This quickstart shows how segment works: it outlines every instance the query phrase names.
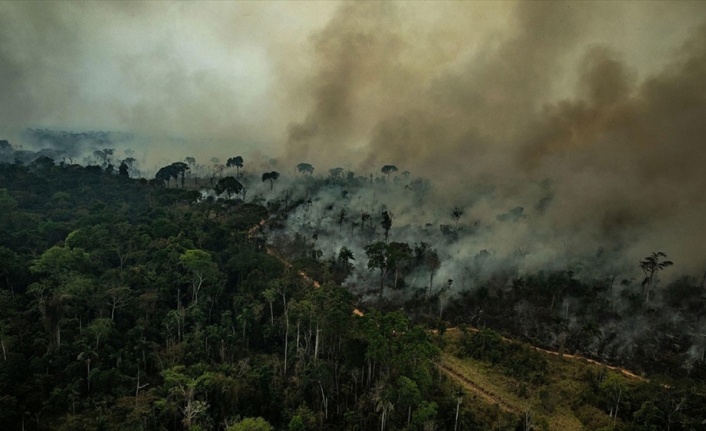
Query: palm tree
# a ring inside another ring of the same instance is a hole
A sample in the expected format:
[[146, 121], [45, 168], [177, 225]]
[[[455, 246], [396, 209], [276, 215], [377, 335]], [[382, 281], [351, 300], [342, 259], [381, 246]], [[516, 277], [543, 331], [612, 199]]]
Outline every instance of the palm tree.
[[384, 382], [380, 381], [376, 386], [373, 396], [373, 399], [375, 403], [376, 412], [381, 412], [381, 426], [380, 430], [384, 431], [386, 422], [388, 420], [390, 412], [394, 411], [394, 405], [389, 398], [389, 394], [385, 391]]
[[645, 275], [645, 279], [642, 283], [643, 290], [646, 290], [646, 298], [645, 303], [649, 303], [650, 289], [659, 281], [655, 279], [658, 272], [668, 267], [673, 265], [673, 261], [665, 260], [660, 261], [660, 258], [667, 258], [666, 254], [662, 252], [652, 252], [651, 255], [640, 261], [640, 266]]
[[236, 168], [236, 177], [240, 177], [240, 168], [242, 168], [244, 162], [242, 157], [240, 156], [235, 156], [237, 157], [229, 158], [227, 161], [226, 167], [231, 167], [235, 166]]
[[77, 359], [79, 361], [85, 361], [87, 368], [87, 378], [86, 376], [87, 389], [90, 393], [90, 382], [91, 362], [92, 358], [98, 357], [98, 355], [89, 345], [84, 345], [83, 351], [78, 354]]

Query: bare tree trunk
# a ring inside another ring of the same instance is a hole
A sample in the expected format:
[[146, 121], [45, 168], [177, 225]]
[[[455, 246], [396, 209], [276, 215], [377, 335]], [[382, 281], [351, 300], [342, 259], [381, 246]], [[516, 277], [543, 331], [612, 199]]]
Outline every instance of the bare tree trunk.
[[314, 355], [314, 360], [316, 360], [318, 359], [319, 341], [320, 336], [319, 338], [320, 328], [319, 330], [318, 325], [317, 323], [316, 332], [315, 344]]
[[322, 397], [322, 407], [324, 408], [325, 418], [328, 418], [328, 403], [322, 384], [319, 382], [320, 389]]
[[615, 408], [615, 413], [613, 419], [613, 426], [614, 428], [617, 420], [620, 400], [622, 394], [622, 390], [619, 390]]
[[288, 352], [288, 342], [289, 324], [288, 313], [286, 309], [285, 310], [285, 315], [286, 325], [285, 336], [284, 357], [284, 369], [283, 367], [285, 379], [287, 374]]
[[458, 421], [460, 409], [461, 399], [460, 397], [458, 398], [457, 399], [457, 405], [455, 419], [454, 431], [457, 431], [458, 425]]
[[300, 323], [301, 322], [297, 321], [297, 326], [296, 345], [296, 357], [298, 360], [299, 356], [300, 336]]
[[144, 384], [140, 386], [140, 371], [138, 366], [137, 380], [135, 396], [135, 405], [136, 409], [138, 407], [138, 403], [139, 391], [149, 385], [149, 383]]
[[86, 360], [87, 368], [87, 388], [90, 393], [90, 361], [91, 363], [90, 357]]

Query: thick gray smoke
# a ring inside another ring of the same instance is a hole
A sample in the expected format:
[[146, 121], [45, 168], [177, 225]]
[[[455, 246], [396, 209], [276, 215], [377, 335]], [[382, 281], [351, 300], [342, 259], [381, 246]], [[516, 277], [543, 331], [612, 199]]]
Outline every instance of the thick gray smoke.
[[[331, 166], [343, 153], [357, 162], [354, 166], [367, 172], [378, 172], [383, 164], [393, 163], [432, 180], [437, 187], [428, 204], [444, 207], [461, 206], [469, 219], [492, 220], [497, 214], [519, 205], [528, 210], [528, 228], [495, 240], [507, 251], [525, 243], [542, 263], [570, 250], [620, 247], [629, 261], [636, 262], [650, 250], [666, 250], [683, 271], [702, 271], [706, 262], [706, 245], [699, 239], [700, 222], [706, 215], [706, 205], [700, 195], [706, 188], [704, 138], [706, 130], [706, 8], [701, 4], [641, 4], [638, 12], [633, 4], [523, 3], [517, 4], [383, 5], [367, 3], [342, 5], [326, 28], [311, 38], [315, 71], [305, 93], [313, 98], [303, 119], [290, 125], [286, 150], [289, 158]], [[473, 190], [493, 188], [481, 201]], [[679, 30], [661, 34], [666, 22]]]
[[[706, 246], [699, 235], [706, 212], [703, 136], [706, 129], [706, 6], [700, 2], [631, 3], [518, 2], [312, 3], [65, 3], [0, 2], [0, 137], [20, 145], [25, 128], [128, 133], [144, 169], [193, 156], [202, 164], [242, 154], [248, 169], [288, 171], [301, 161], [314, 164], [317, 174], [339, 165], [360, 175], [378, 174], [382, 165], [393, 164], [433, 183], [421, 210], [399, 204], [397, 223], [440, 223], [455, 204], [464, 210], [462, 226], [497, 224], [497, 216], [523, 206], [525, 219], [493, 232], [493, 249], [508, 256], [520, 246], [529, 249], [526, 264], [540, 266], [565, 255], [566, 250], [620, 249], [625, 261], [633, 264], [653, 250], [666, 251], [682, 273], [699, 273], [706, 263]], [[475, 255], [483, 243], [457, 249], [459, 255]], [[387, 205], [397, 206], [392, 194]]]

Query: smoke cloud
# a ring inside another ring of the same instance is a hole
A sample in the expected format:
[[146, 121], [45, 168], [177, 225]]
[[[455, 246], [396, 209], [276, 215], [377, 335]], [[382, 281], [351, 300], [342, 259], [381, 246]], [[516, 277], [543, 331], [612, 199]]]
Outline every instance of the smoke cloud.
[[[699, 273], [706, 264], [706, 246], [699, 236], [705, 216], [706, 163], [706, 6], [700, 3], [449, 2], [273, 3], [65, 3], [6, 2], [0, 4], [0, 136], [21, 143], [24, 129], [103, 130], [135, 135], [134, 145], [156, 163], [193, 156], [201, 160], [247, 155], [284, 172], [302, 161], [315, 165], [317, 174], [339, 165], [366, 177], [388, 163], [431, 180], [434, 186], [424, 202], [442, 213], [457, 205], [465, 211], [460, 224], [489, 223], [516, 207], [524, 208], [525, 221], [495, 237], [496, 248], [510, 251], [523, 244], [534, 250], [621, 248], [626, 260], [634, 263], [654, 250], [665, 250], [683, 273]], [[413, 219], [413, 206], [397, 212], [398, 220]], [[537, 262], [551, 260], [556, 254], [535, 251]], [[458, 253], [474, 254], [479, 250], [459, 248]]]

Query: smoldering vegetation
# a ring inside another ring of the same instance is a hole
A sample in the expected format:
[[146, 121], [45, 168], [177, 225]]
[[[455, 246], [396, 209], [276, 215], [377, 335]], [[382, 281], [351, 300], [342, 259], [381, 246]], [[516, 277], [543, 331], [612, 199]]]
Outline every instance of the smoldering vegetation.
[[[286, 153], [293, 159], [330, 167], [341, 163], [337, 156], [344, 151], [353, 171], [376, 172], [386, 163], [395, 163], [436, 183], [438, 192], [428, 197], [434, 205], [470, 208], [477, 198], [476, 188], [493, 187], [497, 211], [519, 205], [529, 209], [550, 194], [554, 204], [546, 206], [541, 224], [534, 222], [535, 237], [559, 236], [572, 249], [614, 248], [631, 242], [633, 249], [623, 251], [636, 261], [646, 249], [665, 248], [688, 269], [700, 272], [704, 263], [704, 246], [693, 238], [706, 211], [699, 196], [706, 187], [703, 148], [706, 78], [704, 8], [672, 10], [690, 25], [685, 40], [673, 41], [673, 50], [642, 68], [645, 59], [621, 45], [625, 39], [605, 40], [604, 36], [617, 31], [615, 22], [607, 17], [611, 11], [625, 19], [626, 32], [633, 30], [627, 9], [526, 3], [510, 5], [501, 13], [478, 6], [433, 12], [428, 21], [407, 21], [410, 11], [389, 5], [348, 5], [340, 8], [327, 27], [312, 38], [315, 77], [305, 91], [313, 99], [303, 119], [290, 125]], [[512, 23], [510, 32], [487, 33], [482, 22], [468, 29], [463, 25], [485, 14], [500, 15]], [[688, 20], [680, 13], [694, 13]]]
[[[438, 191], [430, 182], [405, 172], [386, 175], [360, 176], [340, 168], [331, 168], [327, 174], [315, 175], [303, 173], [281, 177], [274, 192], [264, 193], [269, 207], [280, 214], [269, 221], [269, 247], [322, 282], [341, 282], [358, 296], [360, 307], [401, 307], [421, 320], [490, 327], [536, 344], [570, 353], [578, 353], [613, 363], [629, 364], [646, 373], [663, 372], [671, 368], [685, 374], [704, 367], [704, 323], [702, 319], [706, 298], [702, 273], [687, 273], [677, 260], [672, 267], [669, 256], [657, 255], [654, 264], [669, 263], [650, 272], [653, 249], [643, 250], [643, 259], [633, 260], [625, 253], [633, 244], [613, 242], [577, 245], [571, 238], [562, 238], [560, 233], [541, 231], [548, 208], [555, 203], [549, 182], [527, 186], [534, 189], [533, 201], [512, 201], [497, 195], [491, 184], [468, 192], [477, 194], [472, 206], [431, 205], [431, 197]], [[372, 244], [383, 246], [382, 263], [376, 262]], [[386, 215], [392, 218], [388, 233], [384, 223]]]
[[[92, 6], [76, 14], [72, 6], [2, 6], [28, 24], [33, 33], [3, 19], [0, 92], [1, 125], [9, 131], [32, 129], [12, 142], [35, 143], [53, 158], [84, 144], [84, 154], [98, 162], [94, 152], [122, 145], [122, 135], [109, 138], [66, 136], [37, 137], [38, 124], [88, 127], [91, 123], [136, 133], [128, 145], [140, 156], [116, 153], [114, 159], [137, 158], [139, 174], [151, 178], [161, 166], [191, 157], [189, 175], [211, 179], [198, 184], [207, 196], [218, 178], [232, 172], [225, 159], [241, 153], [246, 160], [239, 199], [265, 203], [281, 216], [272, 222], [271, 243], [290, 257], [330, 261], [331, 277], [360, 295], [363, 304], [381, 301], [458, 322], [499, 327], [552, 347], [579, 350], [600, 358], [654, 359], [659, 352], [674, 350], [674, 361], [686, 370], [704, 357], [703, 272], [706, 268], [706, 246], [701, 235], [704, 216], [706, 109], [706, 10], [701, 3], [461, 3], [407, 4], [363, 2], [326, 6], [319, 14], [300, 11], [282, 33], [262, 31], [286, 22], [267, 8], [232, 6], [222, 13], [193, 14], [189, 6], [168, 8], [172, 18], [193, 15], [194, 40], [187, 44], [178, 27], [160, 28], [154, 37], [138, 30], [164, 11], [155, 5]], [[369, 268], [366, 247], [377, 242], [408, 245], [410, 261], [385, 273]], [[639, 261], [660, 250], [675, 262], [646, 287]], [[69, 73], [72, 63], [83, 64], [92, 87], [105, 89], [95, 99], [71, 96], [81, 83]], [[109, 74], [85, 59], [102, 58], [102, 46], [113, 48]], [[108, 33], [90, 19], [104, 12], [116, 18]], [[136, 35], [124, 44], [104, 44], [107, 37], [129, 31]], [[385, 211], [393, 220], [387, 239], [381, 222]], [[212, 63], [193, 53], [211, 47]], [[297, 163], [311, 163], [314, 173], [297, 172]], [[261, 173], [280, 172], [278, 180], [262, 181]], [[381, 167], [395, 164], [400, 170], [384, 176]], [[95, 43], [80, 38], [91, 31], [99, 35]], [[339, 258], [344, 245], [355, 260]], [[107, 82], [122, 93], [105, 90]]]
[[[389, 5], [349, 5], [339, 8], [327, 27], [311, 39], [315, 78], [304, 85], [311, 107], [289, 127], [286, 152], [293, 161], [305, 160], [317, 166], [337, 166], [341, 151], [348, 155], [350, 169], [370, 175], [367, 191], [336, 189], [317, 192], [285, 224], [292, 233], [308, 240], [325, 257], [335, 256], [345, 244], [357, 261], [347, 284], [372, 299], [377, 297], [378, 273], [368, 270], [365, 245], [379, 240], [382, 211], [395, 215], [389, 241], [409, 244], [415, 264], [400, 283], [398, 268], [380, 272], [384, 285], [403, 285], [402, 292], [390, 290], [384, 296], [397, 306], [415, 301], [443, 315], [469, 316], [475, 325], [486, 322], [557, 348], [575, 349], [606, 359], [626, 358], [646, 362], [668, 350], [684, 368], [704, 359], [703, 322], [699, 321], [704, 299], [702, 275], [706, 267], [706, 249], [699, 235], [706, 209], [700, 196], [706, 187], [703, 142], [706, 107], [706, 12], [702, 6], [668, 9], [660, 5], [641, 16], [642, 24], [660, 25], [648, 17], [657, 12], [682, 25], [677, 36], [654, 46], [653, 57], [624, 44], [638, 33], [648, 41], [650, 34], [635, 32], [629, 9], [526, 3], [509, 5], [504, 16], [513, 30], [491, 32], [492, 20], [471, 28], [462, 26], [487, 12], [482, 6], [455, 9], [453, 18], [442, 8], [409, 26], [409, 11]], [[389, 162], [431, 181], [433, 187], [424, 197], [410, 196], [410, 181], [391, 182], [375, 179]], [[677, 265], [660, 273], [661, 283], [646, 286], [639, 262], [656, 251], [664, 251]], [[414, 259], [414, 249], [423, 241], [440, 255], [433, 284], [423, 258]], [[362, 214], [370, 214], [377, 235], [362, 228]], [[493, 297], [511, 308], [491, 307]], [[539, 293], [555, 282], [556, 293]], [[339, 223], [346, 213], [349, 227]], [[460, 217], [451, 219], [455, 207]]]

